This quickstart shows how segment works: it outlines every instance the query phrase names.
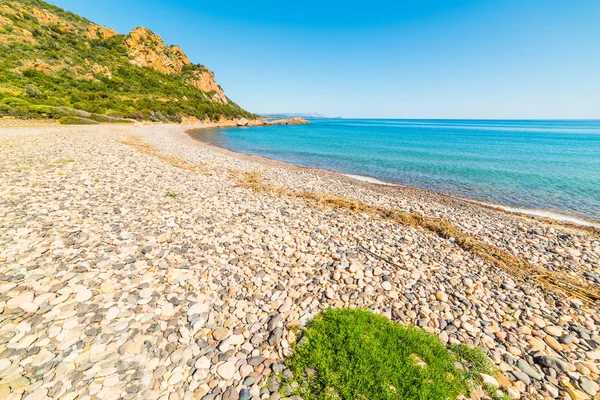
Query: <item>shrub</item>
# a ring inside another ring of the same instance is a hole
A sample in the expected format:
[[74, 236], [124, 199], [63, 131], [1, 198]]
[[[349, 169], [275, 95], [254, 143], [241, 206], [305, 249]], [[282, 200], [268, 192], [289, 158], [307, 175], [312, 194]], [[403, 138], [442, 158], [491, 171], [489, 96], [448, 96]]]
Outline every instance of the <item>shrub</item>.
[[[481, 372], [490, 373], [489, 369], [479, 370], [487, 357], [477, 350], [461, 352], [460, 356], [449, 349], [435, 336], [415, 327], [401, 325], [366, 310], [329, 309], [311, 321], [294, 353], [287, 363], [295, 375], [290, 385], [306, 400], [321, 399], [453, 399], [462, 394], [467, 395], [473, 383], [471, 377]], [[466, 359], [471, 371], [456, 367], [455, 362]]]
[[24, 107], [29, 105], [30, 103], [23, 99], [12, 97], [7, 97], [2, 100], [2, 103], [12, 107]]
[[29, 105], [27, 108], [29, 111], [40, 114], [46, 114], [50, 116], [52, 116], [57, 112], [56, 108], [50, 106], [44, 105]]
[[38, 99], [42, 99], [45, 97], [40, 90], [36, 86], [32, 85], [28, 85], [26, 88], [26, 92], [27, 96]]
[[67, 125], [89, 125], [98, 124], [98, 122], [85, 118], [73, 116], [68, 116], [70, 117], [63, 117], [59, 119], [60, 124]]
[[89, 119], [102, 123], [129, 123], [133, 121], [130, 121], [105, 115], [95, 114], [90, 114]]

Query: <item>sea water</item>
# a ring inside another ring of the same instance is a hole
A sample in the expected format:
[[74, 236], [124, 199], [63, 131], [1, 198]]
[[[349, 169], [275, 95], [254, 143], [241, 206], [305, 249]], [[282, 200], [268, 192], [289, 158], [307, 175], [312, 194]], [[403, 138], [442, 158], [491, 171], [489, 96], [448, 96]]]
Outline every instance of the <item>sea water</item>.
[[597, 223], [600, 219], [600, 121], [476, 120], [405, 120], [383, 119], [314, 119], [306, 125], [211, 129], [194, 131], [194, 136], [203, 141], [238, 152], [252, 154], [301, 165], [326, 169], [360, 177], [370, 177], [386, 182], [419, 187], [489, 203], [522, 209], [540, 210], [574, 216]]

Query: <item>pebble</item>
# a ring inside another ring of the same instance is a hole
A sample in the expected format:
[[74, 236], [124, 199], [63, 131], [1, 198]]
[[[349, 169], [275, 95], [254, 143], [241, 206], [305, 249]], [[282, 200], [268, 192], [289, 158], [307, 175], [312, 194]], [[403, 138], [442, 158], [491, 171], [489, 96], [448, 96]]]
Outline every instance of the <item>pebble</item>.
[[495, 388], [497, 388], [499, 387], [499, 383], [498, 382], [495, 378], [491, 376], [486, 374], [480, 373], [479, 376], [480, 380], [483, 385], [489, 385]]
[[526, 374], [530, 377], [537, 380], [541, 380], [543, 378], [543, 374], [537, 371], [523, 359], [519, 359], [517, 362], [517, 367]]
[[557, 326], [555, 326], [549, 325], [544, 328], [544, 331], [550, 335], [554, 336], [555, 337], [559, 337], [563, 335], [563, 329]]
[[217, 371], [220, 377], [226, 380], [231, 379], [234, 375], [236, 371], [236, 368], [234, 363], [230, 362], [226, 362], [218, 366]]
[[556, 351], [560, 351], [562, 350], [562, 346], [561, 345], [554, 337], [550, 336], [546, 336], [544, 339], [544, 340], [548, 345], [549, 346]]
[[436, 295], [436, 299], [442, 302], [447, 302], [448, 300], [448, 296], [445, 292], [441, 291], [437, 291]]
[[240, 393], [239, 394], [239, 400], [251, 400], [252, 398], [251, 392], [246, 389], [241, 389]]
[[26, 396], [25, 396], [24, 400], [41, 400], [45, 399], [48, 393], [48, 389], [46, 388], [42, 388], [37, 390]]
[[84, 302], [92, 298], [92, 292], [86, 287], [80, 286], [76, 291], [75, 301], [80, 302]]
[[222, 327], [217, 329], [212, 333], [213, 338], [218, 341], [222, 341], [229, 337], [231, 335], [231, 331], [227, 328]]

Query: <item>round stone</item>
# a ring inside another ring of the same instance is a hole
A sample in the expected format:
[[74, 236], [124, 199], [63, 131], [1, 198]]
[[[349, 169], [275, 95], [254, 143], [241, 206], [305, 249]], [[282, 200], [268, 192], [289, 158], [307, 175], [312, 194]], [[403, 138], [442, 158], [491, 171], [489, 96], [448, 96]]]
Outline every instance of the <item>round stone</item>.
[[559, 337], [563, 335], [563, 330], [561, 327], [555, 326], [549, 325], [551, 326], [546, 326], [544, 329], [545, 332], [555, 337]]
[[236, 371], [236, 368], [234, 363], [230, 362], [226, 362], [222, 364], [217, 368], [217, 372], [221, 378], [226, 379], [231, 379], [234, 375]]
[[218, 341], [220, 341], [224, 340], [230, 336], [231, 332], [228, 328], [222, 327], [221, 328], [217, 328], [212, 334], [213, 338]]
[[86, 287], [81, 286], [77, 289], [75, 299], [76, 302], [84, 302], [88, 300], [92, 297], [92, 292]]

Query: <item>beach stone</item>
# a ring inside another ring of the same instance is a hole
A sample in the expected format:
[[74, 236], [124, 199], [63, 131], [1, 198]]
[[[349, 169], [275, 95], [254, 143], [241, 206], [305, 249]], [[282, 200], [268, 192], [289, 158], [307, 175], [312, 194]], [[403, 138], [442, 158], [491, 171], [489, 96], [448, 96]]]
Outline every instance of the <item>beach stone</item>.
[[562, 350], [562, 346], [561, 345], [554, 337], [550, 336], [547, 336], [543, 338], [547, 345], [549, 346], [556, 351], [560, 351]]
[[564, 334], [559, 338], [559, 342], [567, 345], [572, 344], [575, 339], [573, 335], [568, 334]]
[[187, 312], [187, 315], [190, 316], [205, 313], [209, 311], [209, 305], [205, 303], [196, 303], [190, 307]]
[[39, 307], [35, 304], [31, 302], [25, 302], [21, 304], [20, 303], [20, 308], [24, 311], [30, 313], [32, 313], [38, 310]]
[[244, 388], [240, 390], [239, 396], [239, 400], [248, 400], [252, 399], [252, 397], [251, 392]]
[[523, 359], [519, 359], [517, 362], [517, 367], [526, 374], [530, 377], [537, 380], [541, 380], [543, 378], [543, 374], [537, 371]]
[[439, 291], [437, 291], [436, 294], [436, 299], [443, 302], [447, 302], [448, 300], [448, 296], [445, 292]]
[[45, 399], [48, 393], [48, 389], [46, 388], [41, 388], [25, 396], [24, 400], [41, 400]]
[[234, 375], [236, 371], [236, 368], [234, 363], [230, 362], [228, 362], [221, 364], [217, 369], [217, 373], [224, 379], [231, 379]]
[[327, 287], [326, 290], [326, 297], [329, 299], [333, 299], [335, 297], [335, 293], [331, 287]]
[[531, 384], [531, 380], [529, 376], [525, 373], [519, 370], [512, 370], [511, 373], [517, 379], [522, 382], [526, 385], [530, 385]]
[[567, 363], [557, 358], [553, 357], [545, 356], [543, 356], [538, 359], [538, 363], [546, 367], [555, 369], [558, 372], [563, 372], [568, 370], [569, 368]]
[[231, 331], [228, 328], [222, 327], [217, 329], [212, 333], [213, 338], [218, 341], [222, 341], [229, 337], [231, 335]]
[[491, 376], [486, 374], [480, 373], [479, 376], [480, 380], [483, 385], [488, 385], [496, 388], [500, 387], [498, 382], [495, 378]]
[[540, 340], [536, 338], [532, 338], [527, 342], [536, 350], [541, 351], [545, 350], [546, 346], [543, 341]]
[[583, 376], [582, 375], [579, 379], [579, 383], [581, 388], [583, 391], [591, 396], [595, 396], [600, 390], [600, 385], [596, 382], [593, 381], [587, 377]]
[[559, 337], [563, 335], [563, 329], [557, 326], [549, 325], [544, 328], [544, 331], [550, 335], [554, 336], [555, 337]]
[[252, 366], [248, 364], [245, 364], [241, 366], [239, 371], [241, 376], [244, 378], [250, 375], [254, 370], [253, 366]]
[[211, 366], [211, 362], [207, 357], [203, 356], [197, 359], [194, 365], [196, 369], [209, 369]]
[[166, 302], [161, 307], [161, 315], [167, 317], [169, 317], [173, 316], [174, 311], [174, 307], [172, 303]]
[[9, 380], [9, 385], [12, 390], [12, 391], [17, 392], [25, 389], [30, 386], [30, 381], [26, 377], [20, 376], [15, 379], [10, 381]]
[[23, 303], [32, 303], [34, 299], [34, 294], [30, 292], [24, 292], [6, 302], [6, 307], [10, 309], [13, 309], [20, 308]]
[[79, 286], [76, 290], [75, 301], [78, 302], [84, 302], [92, 298], [92, 292], [88, 288], [83, 286]]
[[272, 376], [268, 378], [267, 382], [267, 386], [270, 392], [273, 393], [277, 393], [279, 390], [279, 381], [276, 376]]

